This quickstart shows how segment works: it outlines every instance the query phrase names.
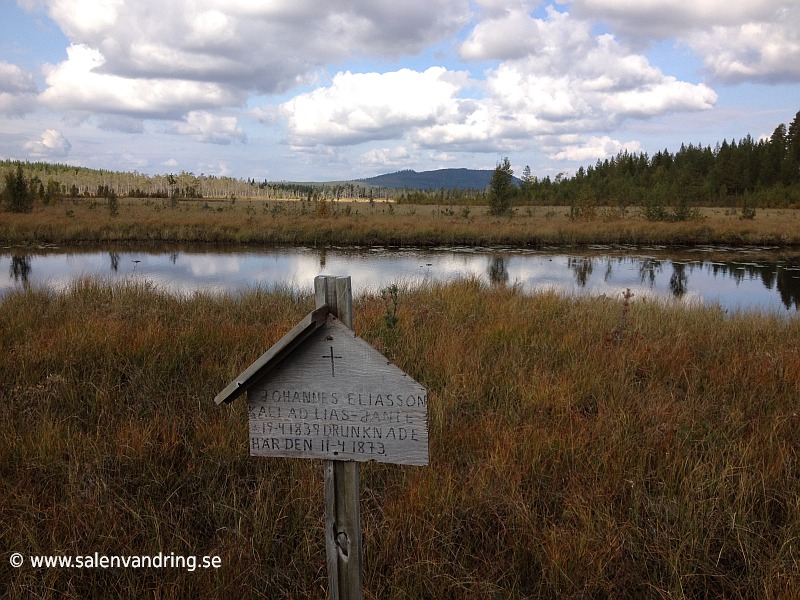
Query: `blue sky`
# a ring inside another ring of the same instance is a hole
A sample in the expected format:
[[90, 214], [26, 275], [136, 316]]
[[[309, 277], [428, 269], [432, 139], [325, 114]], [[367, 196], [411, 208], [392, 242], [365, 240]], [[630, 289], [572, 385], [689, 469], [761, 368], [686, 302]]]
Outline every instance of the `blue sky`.
[[558, 0], [552, 2], [484, 0], [346, 0], [2, 0], [0, 7], [0, 158], [57, 162], [104, 169], [150, 173], [187, 172], [271, 180], [329, 180], [359, 178], [402, 169], [491, 168], [505, 155], [519, 174], [527, 164], [538, 177], [570, 172], [625, 150], [652, 153], [665, 148], [676, 151], [682, 142], [713, 144], [724, 139], [767, 136], [800, 111], [800, 5], [794, 0]]

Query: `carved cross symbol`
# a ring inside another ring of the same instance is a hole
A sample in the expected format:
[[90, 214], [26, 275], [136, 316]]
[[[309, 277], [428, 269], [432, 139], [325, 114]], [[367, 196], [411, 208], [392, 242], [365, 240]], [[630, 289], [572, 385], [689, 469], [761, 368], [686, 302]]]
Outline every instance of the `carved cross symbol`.
[[330, 350], [330, 354], [323, 355], [322, 357], [325, 358], [330, 358], [331, 362], [331, 365], [332, 377], [335, 377], [335, 366], [334, 359], [341, 358], [343, 357], [341, 356], [336, 356], [335, 357], [333, 348], [331, 345]]

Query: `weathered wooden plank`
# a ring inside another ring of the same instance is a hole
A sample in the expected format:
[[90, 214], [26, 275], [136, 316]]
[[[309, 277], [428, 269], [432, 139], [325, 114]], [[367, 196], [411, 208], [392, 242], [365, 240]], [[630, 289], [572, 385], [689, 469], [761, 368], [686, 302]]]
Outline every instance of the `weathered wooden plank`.
[[293, 351], [292, 358], [279, 364], [271, 370], [269, 376], [253, 384], [248, 392], [251, 455], [382, 462], [398, 464], [428, 465], [427, 391], [333, 316], [329, 315], [326, 323], [308, 336], [302, 345]]
[[214, 398], [217, 404], [230, 402], [249, 389], [251, 385], [262, 377], [287, 356], [309, 335], [325, 323], [329, 308], [324, 303], [319, 305], [252, 364]]
[[336, 298], [337, 308], [334, 314], [350, 331], [354, 329], [353, 317], [351, 277], [335, 277], [334, 280], [335, 289], [334, 294], [334, 298]]

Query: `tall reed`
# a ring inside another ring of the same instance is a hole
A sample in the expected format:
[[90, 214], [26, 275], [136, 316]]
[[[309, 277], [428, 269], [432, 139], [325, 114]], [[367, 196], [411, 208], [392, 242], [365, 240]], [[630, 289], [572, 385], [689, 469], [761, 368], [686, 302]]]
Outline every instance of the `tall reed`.
[[[355, 330], [429, 389], [431, 466], [425, 468], [367, 463], [362, 468], [362, 502], [367, 598], [794, 598], [800, 594], [800, 321], [761, 315], [726, 315], [722, 310], [613, 299], [575, 299], [466, 282], [398, 290], [396, 320], [388, 328], [385, 302], [378, 293], [355, 299]], [[321, 463], [309, 460], [249, 458], [245, 403], [218, 408], [212, 397], [314, 306], [311, 295], [290, 290], [255, 290], [240, 296], [176, 298], [139, 282], [114, 285], [84, 279], [59, 296], [33, 290], [12, 293], [0, 302], [0, 515], [0, 596], [14, 598], [155, 597], [263, 597], [324, 598], [326, 586]], [[95, 552], [108, 555], [182, 554], [220, 556], [219, 569], [59, 569], [10, 568], [9, 553], [85, 555]]]

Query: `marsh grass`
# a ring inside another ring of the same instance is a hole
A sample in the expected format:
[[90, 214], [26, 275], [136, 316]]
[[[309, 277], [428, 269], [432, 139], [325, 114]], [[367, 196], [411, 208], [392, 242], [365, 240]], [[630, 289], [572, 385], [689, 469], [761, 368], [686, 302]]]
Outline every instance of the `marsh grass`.
[[174, 203], [169, 200], [119, 198], [115, 215], [93, 199], [68, 199], [45, 206], [37, 205], [31, 213], [0, 213], [0, 244], [24, 244], [100, 242], [184, 242], [319, 245], [327, 244], [394, 245], [490, 245], [507, 244], [533, 246], [553, 244], [653, 244], [800, 245], [800, 211], [789, 209], [760, 209], [756, 219], [744, 220], [724, 209], [698, 209], [699, 219], [680, 222], [650, 222], [636, 210], [604, 209], [601, 218], [570, 219], [570, 207], [516, 208], [514, 216], [495, 217], [489, 214], [487, 207], [427, 206], [405, 205], [386, 202], [327, 202], [242, 199], [235, 200], [184, 200]]
[[[395, 325], [387, 336], [386, 305], [378, 292], [355, 299], [356, 331], [429, 389], [431, 465], [427, 468], [366, 464], [361, 468], [366, 598], [795, 598], [800, 591], [800, 321], [760, 315], [727, 315], [720, 309], [666, 305], [635, 299], [575, 299], [465, 282], [412, 289], [400, 286]], [[324, 598], [326, 583], [321, 462], [309, 460], [249, 458], [245, 403], [220, 408], [211, 401], [216, 393], [313, 307], [313, 298], [287, 290], [254, 290], [242, 296], [176, 298], [139, 283], [111, 285], [84, 279], [59, 296], [32, 290], [11, 293], [1, 301], [0, 427], [0, 596], [14, 598], [155, 597]], [[7, 556], [16, 551], [26, 554], [184, 554], [221, 556], [221, 569], [65, 570], [9, 567]]]

